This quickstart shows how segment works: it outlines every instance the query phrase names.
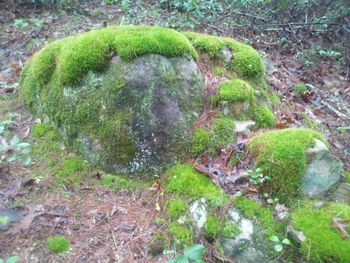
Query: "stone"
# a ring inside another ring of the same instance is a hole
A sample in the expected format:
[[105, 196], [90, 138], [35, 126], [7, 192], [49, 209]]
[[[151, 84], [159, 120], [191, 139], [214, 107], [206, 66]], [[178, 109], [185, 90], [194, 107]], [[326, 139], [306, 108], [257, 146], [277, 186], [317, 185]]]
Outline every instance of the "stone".
[[22, 216], [17, 212], [9, 209], [3, 208], [4, 209], [0, 209], [0, 230], [6, 230], [10, 227], [11, 223], [15, 222], [19, 222], [21, 220]]
[[321, 141], [315, 138], [315, 146], [306, 150], [305, 152], [305, 156], [307, 163], [307, 167], [305, 172], [301, 180], [301, 190], [304, 196], [308, 198], [323, 198], [335, 190], [340, 181], [342, 173], [342, 162], [330, 153], [327, 146]]
[[253, 126], [257, 123], [251, 120], [246, 120], [248, 121], [235, 121], [235, 132], [238, 133], [245, 133], [249, 132], [249, 127]]
[[202, 198], [201, 199], [194, 201], [190, 206], [189, 210], [191, 219], [193, 220], [193, 222], [198, 230], [201, 230], [206, 222], [208, 214], [207, 209], [206, 199]]
[[[107, 172], [145, 173], [156, 173], [163, 167], [183, 159], [192, 133], [192, 125], [200, 113], [204, 91], [204, 83], [202, 75], [194, 60], [187, 56], [171, 58], [156, 54], [148, 54], [126, 62], [117, 57], [112, 58], [108, 67], [103, 73], [89, 72], [78, 86], [64, 87], [63, 96], [64, 106], [69, 109], [65, 115], [66, 121], [57, 124], [62, 135], [71, 149], [76, 151], [92, 164], [100, 167]], [[96, 116], [90, 121], [88, 117], [82, 119], [79, 114]], [[96, 118], [100, 125], [91, 124]], [[82, 123], [81, 128], [76, 124]]]
[[259, 226], [243, 216], [240, 211], [234, 208], [230, 208], [227, 213], [227, 221], [239, 227], [240, 233], [234, 238], [227, 238], [221, 237], [221, 246], [226, 256], [232, 258], [234, 262], [241, 263], [268, 262], [268, 257], [265, 253], [271, 249], [268, 243], [266, 235], [259, 228]]
[[332, 196], [332, 199], [336, 202], [344, 203], [350, 205], [350, 183], [341, 183], [337, 189]]

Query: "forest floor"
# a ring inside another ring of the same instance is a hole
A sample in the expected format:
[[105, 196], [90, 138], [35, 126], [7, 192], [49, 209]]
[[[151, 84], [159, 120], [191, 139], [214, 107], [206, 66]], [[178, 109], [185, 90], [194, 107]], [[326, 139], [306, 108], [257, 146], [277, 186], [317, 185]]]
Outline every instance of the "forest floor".
[[[25, 167], [17, 163], [10, 164], [0, 170], [0, 208], [15, 208], [23, 218], [18, 225], [0, 233], [0, 259], [13, 255], [19, 255], [23, 262], [166, 262], [168, 255], [153, 257], [148, 253], [148, 245], [154, 232], [165, 231], [164, 216], [159, 208], [163, 206], [162, 191], [158, 184], [142, 185], [130, 190], [113, 190], [99, 184], [98, 171], [91, 171], [90, 176], [81, 186], [73, 191], [69, 189], [56, 189], [50, 178], [52, 171], [46, 169], [48, 158], [37, 151], [33, 157], [33, 165]], [[272, 49], [269, 44], [255, 37], [253, 45], [264, 55], [267, 69], [267, 81], [273, 90], [280, 95], [282, 103], [274, 105], [274, 111], [278, 119], [277, 128], [296, 127], [308, 127], [319, 131], [327, 136], [333, 153], [344, 162], [345, 170], [350, 171], [350, 82], [345, 78], [346, 71], [333, 59], [320, 59], [311, 66], [305, 66], [303, 62], [296, 59], [296, 54], [292, 43]], [[22, 10], [1, 9], [0, 34], [0, 120], [11, 117], [17, 122], [12, 131], [30, 143], [43, 143], [31, 137], [31, 126], [38, 121], [21, 105], [17, 91], [20, 72], [27, 58], [50, 40], [102, 27], [105, 20], [110, 25], [120, 25], [123, 18], [120, 9], [103, 5], [99, 7], [99, 15], [90, 11], [98, 7], [87, 6], [85, 14], [68, 14], [64, 12], [39, 12], [26, 8]], [[58, 256], [49, 252], [46, 248], [46, 238], [54, 234], [65, 235], [71, 242], [71, 252]], [[291, 85], [304, 82], [310, 91], [300, 94], [294, 92]], [[62, 161], [62, 153], [51, 153], [58, 162]], [[241, 40], [239, 35], [230, 36]]]

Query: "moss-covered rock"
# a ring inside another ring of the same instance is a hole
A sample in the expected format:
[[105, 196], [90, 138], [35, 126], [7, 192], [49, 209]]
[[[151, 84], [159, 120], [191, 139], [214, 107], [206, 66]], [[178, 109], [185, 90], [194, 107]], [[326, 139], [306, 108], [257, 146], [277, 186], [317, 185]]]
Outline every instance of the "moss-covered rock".
[[219, 37], [191, 32], [184, 32], [183, 34], [189, 39], [198, 52], [203, 53], [207, 53], [210, 58], [217, 59], [221, 60], [226, 63], [228, 67], [235, 71], [239, 77], [250, 78], [258, 78], [264, 76], [265, 69], [264, 65], [260, 56], [255, 49], [249, 46], [239, 42], [231, 38], [223, 37]]
[[303, 232], [307, 239], [301, 245], [301, 251], [309, 262], [334, 262], [345, 263], [350, 262], [350, 240], [346, 238], [343, 238], [339, 230], [332, 226], [332, 222], [334, 218], [338, 218], [340, 220], [350, 220], [350, 206], [343, 204], [339, 204], [332, 202], [327, 203], [319, 209], [314, 206], [314, 202], [302, 202], [292, 215], [292, 222], [295, 228]]
[[293, 129], [287, 129], [262, 133], [252, 138], [249, 143], [249, 146], [256, 159], [255, 166], [261, 168], [263, 173], [271, 178], [264, 186], [264, 187], [267, 192], [278, 196], [284, 200], [288, 197], [299, 195], [302, 182], [302, 177], [307, 169], [307, 160], [305, 154], [305, 150], [314, 146], [316, 139], [326, 142], [326, 139], [320, 134], [312, 130], [306, 129]]
[[60, 131], [69, 149], [76, 150], [90, 162], [108, 171], [141, 172], [158, 170], [162, 166], [183, 158], [187, 151], [191, 133], [191, 126], [201, 109], [204, 86], [202, 75], [194, 61], [197, 57], [197, 53], [187, 38], [173, 30], [154, 27], [130, 27], [112, 27], [93, 31], [51, 43], [28, 60], [21, 75], [20, 83], [22, 96], [27, 105], [38, 115], [50, 119]]

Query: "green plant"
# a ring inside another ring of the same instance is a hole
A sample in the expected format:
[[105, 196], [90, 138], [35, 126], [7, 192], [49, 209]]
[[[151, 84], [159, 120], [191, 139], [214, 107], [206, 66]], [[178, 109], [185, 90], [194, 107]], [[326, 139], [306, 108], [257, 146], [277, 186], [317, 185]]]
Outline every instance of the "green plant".
[[70, 241], [63, 236], [52, 236], [47, 239], [47, 246], [49, 250], [54, 252], [57, 253], [68, 251], [70, 246]]
[[256, 185], [258, 185], [264, 183], [266, 181], [270, 180], [270, 177], [268, 176], [263, 175], [260, 168], [256, 168], [256, 170], [255, 171], [251, 170], [246, 170], [246, 171], [250, 177], [250, 182], [251, 182]]
[[291, 243], [290, 240], [286, 238], [285, 238], [282, 240], [281, 240], [277, 237], [279, 236], [273, 235], [269, 237], [269, 240], [275, 243], [275, 244], [274, 248], [276, 252], [282, 252], [284, 248], [284, 245], [289, 245], [290, 247]]
[[0, 163], [11, 162], [18, 160], [19, 160], [25, 165], [29, 165], [31, 162], [31, 158], [29, 155], [30, 151], [31, 151], [29, 143], [21, 142], [19, 136], [15, 135], [10, 139], [7, 138], [6, 133], [6, 127], [9, 125], [14, 123], [13, 121], [9, 120], [5, 120], [0, 123]]
[[170, 263], [192, 263], [190, 262], [196, 263], [200, 263], [204, 261], [202, 259], [205, 252], [205, 248], [203, 245], [199, 244], [195, 244], [193, 245], [184, 249], [184, 253], [183, 255], [179, 255], [175, 258], [167, 262]]
[[0, 263], [15, 263], [19, 261], [20, 259], [20, 257], [16, 255], [15, 256], [11, 256], [9, 257], [5, 260], [4, 261], [1, 257], [0, 259]]

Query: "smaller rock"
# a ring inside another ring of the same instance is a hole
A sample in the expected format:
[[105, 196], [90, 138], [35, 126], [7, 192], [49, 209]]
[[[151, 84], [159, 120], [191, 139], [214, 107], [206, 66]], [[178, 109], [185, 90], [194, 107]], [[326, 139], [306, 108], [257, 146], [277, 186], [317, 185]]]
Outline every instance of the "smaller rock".
[[238, 133], [245, 133], [249, 132], [249, 127], [250, 127], [256, 124], [257, 123], [251, 120], [246, 120], [248, 121], [235, 121], [235, 131]]
[[344, 203], [350, 205], [350, 183], [341, 183], [333, 195], [332, 198], [335, 202], [339, 202]]
[[196, 227], [200, 230], [204, 225], [207, 219], [208, 214], [207, 209], [206, 200], [203, 198], [200, 199], [195, 201], [191, 204], [189, 211], [190, 211], [190, 215]]
[[305, 241], [306, 241], [307, 238], [306, 237], [302, 231], [299, 231], [295, 229], [292, 225], [288, 225], [287, 227], [287, 231], [291, 236], [294, 241], [300, 244], [301, 243]]
[[301, 188], [304, 195], [309, 198], [324, 198], [328, 194], [333, 191], [334, 191], [340, 180], [342, 172], [342, 162], [330, 153], [327, 146], [321, 141], [315, 138], [315, 146], [306, 150], [305, 155], [307, 163], [306, 171], [302, 178], [302, 183]]
[[9, 209], [3, 208], [5, 209], [0, 209], [0, 230], [7, 230], [10, 226], [11, 223], [20, 221], [22, 217], [18, 212]]

